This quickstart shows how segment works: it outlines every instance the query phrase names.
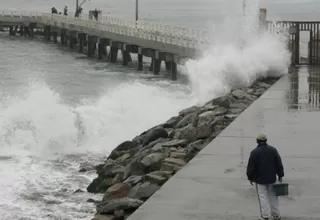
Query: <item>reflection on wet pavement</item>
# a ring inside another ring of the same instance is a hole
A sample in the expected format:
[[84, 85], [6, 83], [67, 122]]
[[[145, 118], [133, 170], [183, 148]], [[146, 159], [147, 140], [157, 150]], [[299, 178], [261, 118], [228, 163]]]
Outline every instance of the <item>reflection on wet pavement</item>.
[[289, 110], [312, 111], [320, 111], [320, 66], [303, 66], [298, 68], [293, 69], [292, 73], [288, 77], [290, 85], [290, 89], [287, 92], [287, 102]]

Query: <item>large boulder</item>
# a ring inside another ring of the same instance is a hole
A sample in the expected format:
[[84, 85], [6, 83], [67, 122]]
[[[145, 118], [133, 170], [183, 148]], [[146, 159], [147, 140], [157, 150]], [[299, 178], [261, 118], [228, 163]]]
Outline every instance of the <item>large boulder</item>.
[[162, 185], [169, 179], [170, 175], [172, 172], [168, 171], [156, 171], [145, 175], [144, 177], [144, 181], [159, 185], [161, 186]]
[[186, 139], [179, 139], [181, 140], [177, 139], [179, 140], [174, 140], [166, 142], [161, 144], [163, 148], [164, 147], [175, 147], [175, 148], [179, 147], [183, 147], [183, 148], [187, 146], [188, 142]]
[[131, 213], [141, 206], [143, 203], [143, 201], [137, 199], [127, 198], [122, 198], [118, 199], [111, 200], [105, 201], [100, 202], [102, 203], [97, 204], [96, 210], [98, 214], [110, 214], [114, 213], [114, 211], [118, 210], [122, 210], [126, 212]]
[[129, 177], [123, 182], [126, 182], [133, 186], [134, 186], [141, 182], [143, 177], [144, 176], [142, 176], [133, 175]]
[[202, 139], [207, 138], [213, 133], [214, 129], [214, 127], [224, 119], [224, 117], [222, 116], [216, 116], [218, 117], [213, 116], [210, 120], [207, 121], [202, 119], [198, 121], [196, 138], [198, 139]]
[[192, 106], [190, 107], [185, 109], [179, 112], [179, 116], [185, 116], [191, 113], [193, 113], [200, 110], [200, 107], [196, 106]]
[[122, 183], [118, 183], [114, 185], [109, 188], [108, 189], [105, 194], [103, 198], [103, 201], [115, 199], [126, 197], [132, 187], [129, 183], [124, 182]]
[[191, 113], [183, 117], [175, 127], [176, 128], [181, 128], [187, 126], [189, 124], [193, 124], [195, 120], [197, 117], [198, 113], [196, 112], [192, 113]]
[[236, 89], [238, 90], [234, 90], [233, 89], [232, 94], [236, 99], [243, 99], [248, 95], [245, 91], [241, 89]]
[[136, 147], [140, 145], [135, 141], [126, 141], [122, 143], [115, 148], [111, 153], [108, 158], [113, 159], [113, 160], [117, 158], [127, 152], [131, 152], [129, 151], [132, 150], [136, 148]]
[[98, 176], [97, 178], [96, 178], [88, 185], [87, 190], [90, 193], [102, 193], [106, 192], [106, 191], [113, 183], [113, 179], [111, 178], [105, 178], [107, 179]]
[[217, 105], [221, 107], [228, 108], [229, 108], [230, 104], [235, 100], [232, 94], [229, 94], [227, 95], [213, 99], [211, 102], [212, 105]]
[[148, 145], [151, 142], [156, 140], [160, 138], [167, 138], [168, 136], [168, 134], [166, 130], [162, 127], [156, 127], [156, 128], [149, 130], [144, 136], [142, 140], [142, 144], [144, 145]]
[[109, 160], [99, 171], [98, 169], [98, 174], [99, 176], [107, 178], [107, 177], [111, 177], [113, 178], [116, 174], [121, 173], [123, 173], [125, 169], [125, 167], [116, 163], [115, 161], [111, 161]]
[[187, 140], [188, 142], [192, 142], [196, 140], [197, 138], [197, 131], [196, 127], [192, 124], [188, 124], [190, 125], [183, 127], [184, 128], [180, 129], [179, 133], [179, 137], [178, 138]]
[[164, 158], [163, 153], [153, 153], [148, 155], [141, 160], [141, 162], [148, 170], [148, 172], [156, 170], [159, 170], [161, 166], [161, 164]]
[[174, 128], [177, 124], [182, 118], [182, 116], [175, 116], [171, 118], [166, 122], [164, 123], [163, 127], [166, 128]]
[[206, 145], [207, 144], [204, 144], [203, 140], [198, 140], [194, 142], [189, 144], [186, 149], [187, 151], [185, 159], [185, 161], [189, 161], [203, 149]]
[[146, 200], [150, 197], [161, 187], [156, 184], [153, 184], [149, 182], [143, 182], [145, 183], [140, 183], [131, 189], [128, 195], [128, 197], [145, 201]]

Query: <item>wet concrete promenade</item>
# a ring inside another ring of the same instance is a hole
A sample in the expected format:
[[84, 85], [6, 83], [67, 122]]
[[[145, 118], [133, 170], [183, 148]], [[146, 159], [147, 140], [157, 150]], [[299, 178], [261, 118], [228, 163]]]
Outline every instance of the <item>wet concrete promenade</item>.
[[274, 145], [279, 151], [283, 160], [285, 171], [284, 182], [290, 183], [290, 196], [280, 199], [280, 207], [283, 219], [294, 220], [320, 220], [320, 110], [320, 68], [302, 67], [296, 72], [283, 77], [260, 98], [255, 102], [221, 133], [217, 138], [198, 154], [195, 158], [170, 180], [132, 215], [127, 219], [132, 220], [251, 220], [259, 218], [259, 206], [254, 187], [247, 181], [245, 172], [248, 157], [251, 150], [256, 146], [255, 137], [257, 133], [262, 132], [267, 134], [269, 144]]

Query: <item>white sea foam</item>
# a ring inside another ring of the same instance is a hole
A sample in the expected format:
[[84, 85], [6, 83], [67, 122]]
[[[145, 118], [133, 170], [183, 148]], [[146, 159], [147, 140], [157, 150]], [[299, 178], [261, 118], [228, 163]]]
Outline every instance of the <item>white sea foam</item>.
[[282, 32], [272, 35], [266, 30], [259, 29], [259, 18], [258, 1], [254, 0], [247, 0], [247, 6], [246, 13], [243, 18], [241, 14], [228, 10], [230, 16], [221, 24], [216, 24], [211, 32], [211, 44], [200, 59], [196, 60], [189, 60], [185, 65], [184, 70], [189, 77], [193, 94], [195, 100], [200, 104], [213, 98], [224, 94], [233, 88], [247, 86], [260, 76], [275, 75], [279, 76], [287, 72], [289, 57], [289, 53], [286, 47], [285, 38], [286, 40], [286, 32]]

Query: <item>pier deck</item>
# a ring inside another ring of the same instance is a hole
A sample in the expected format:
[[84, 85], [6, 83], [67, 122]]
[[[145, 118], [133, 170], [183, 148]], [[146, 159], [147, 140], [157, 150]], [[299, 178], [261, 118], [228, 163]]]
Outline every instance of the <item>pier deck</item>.
[[279, 81], [245, 111], [192, 160], [136, 211], [127, 220], [161, 220], [165, 219], [186, 220], [256, 220], [259, 215], [259, 206], [255, 191], [255, 187], [251, 186], [246, 177], [246, 170], [247, 160], [251, 150], [256, 146], [255, 135], [261, 131], [267, 134], [269, 143], [277, 148], [282, 157], [285, 170], [284, 181], [290, 184], [289, 197], [280, 198], [280, 209], [284, 220], [320, 220], [320, 149], [318, 144], [320, 117], [319, 105], [320, 101], [320, 68], [309, 68], [300, 68], [299, 73], [282, 77]]

